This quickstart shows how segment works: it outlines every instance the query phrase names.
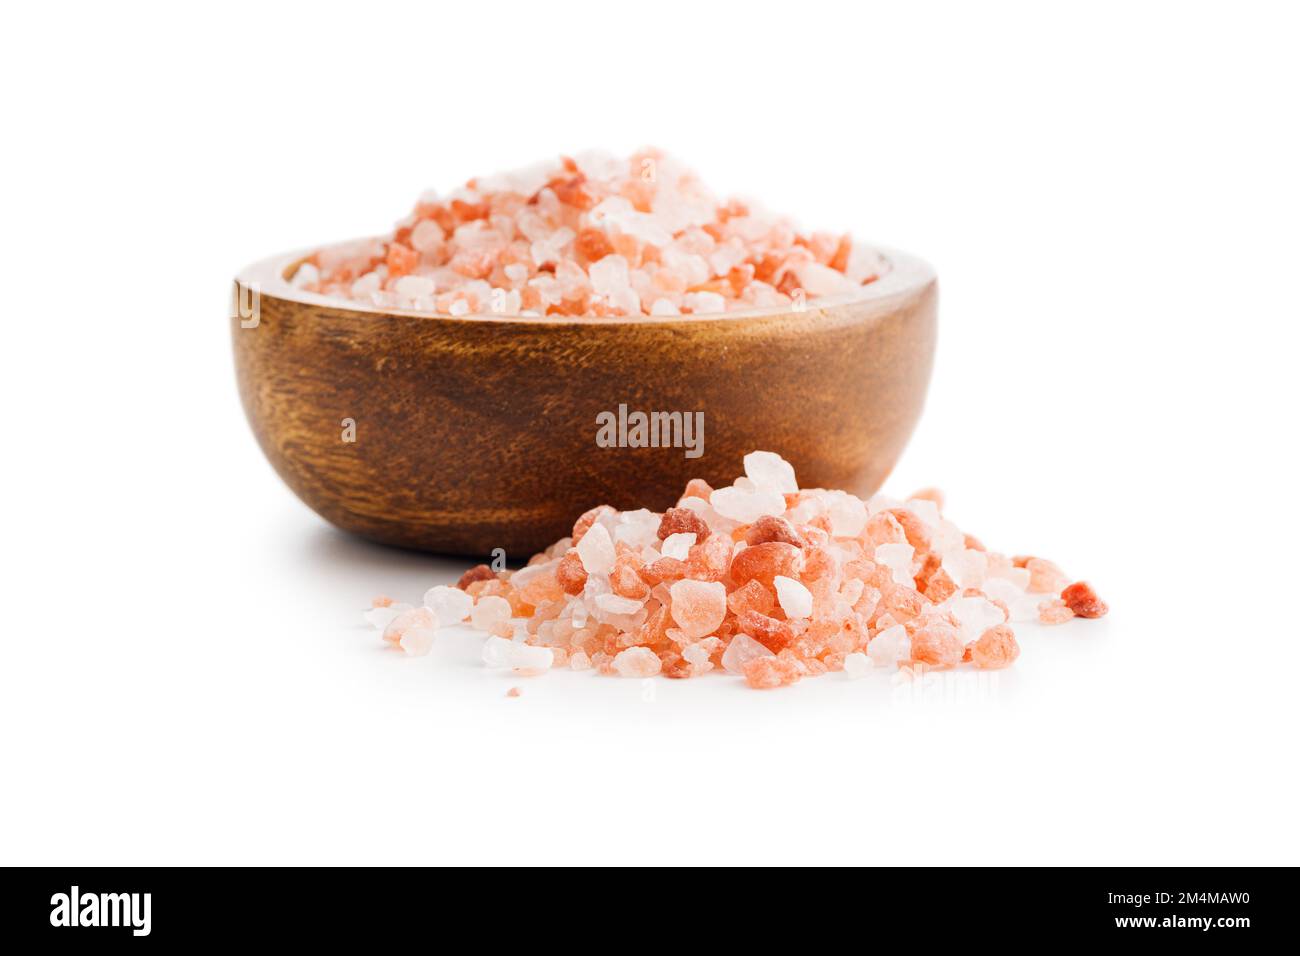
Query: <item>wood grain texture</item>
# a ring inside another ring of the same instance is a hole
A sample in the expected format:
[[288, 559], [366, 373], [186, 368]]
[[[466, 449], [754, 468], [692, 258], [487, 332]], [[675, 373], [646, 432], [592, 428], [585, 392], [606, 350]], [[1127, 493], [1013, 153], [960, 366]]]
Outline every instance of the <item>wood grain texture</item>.
[[[276, 471], [303, 501], [334, 525], [381, 542], [442, 553], [480, 556], [502, 547], [515, 562], [569, 533], [576, 517], [595, 504], [661, 510], [674, 504], [690, 477], [726, 485], [742, 472], [742, 455], [757, 448], [778, 452], [793, 463], [802, 487], [844, 488], [866, 496], [877, 489], [897, 461], [922, 409], [935, 346], [937, 294], [933, 273], [920, 261], [890, 253], [896, 271], [866, 298], [786, 313], [675, 320], [541, 320], [443, 317], [355, 308], [291, 289], [282, 276], [295, 257], [278, 257], [247, 269], [236, 282], [259, 290], [258, 324], [247, 329], [235, 313], [231, 323], [239, 391], [255, 436]], [[704, 412], [704, 455], [688, 460], [680, 448], [601, 448], [596, 445], [597, 415], [624, 403], [632, 410]], [[355, 442], [343, 441], [343, 419], [355, 420]]]

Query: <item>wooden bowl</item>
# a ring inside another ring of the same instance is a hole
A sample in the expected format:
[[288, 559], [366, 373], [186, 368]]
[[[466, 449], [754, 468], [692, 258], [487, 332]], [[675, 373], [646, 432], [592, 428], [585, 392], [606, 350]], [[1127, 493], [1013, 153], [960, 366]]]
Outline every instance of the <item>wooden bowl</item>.
[[[486, 555], [500, 547], [517, 562], [570, 533], [576, 517], [595, 505], [662, 510], [673, 505], [692, 476], [723, 486], [743, 473], [742, 455], [757, 449], [776, 451], [794, 464], [801, 487], [843, 488], [864, 496], [877, 490], [898, 459], [922, 410], [935, 347], [937, 288], [931, 267], [910, 255], [881, 251], [893, 267], [884, 277], [847, 297], [814, 301], [803, 309], [664, 319], [458, 317], [376, 309], [297, 290], [288, 283], [304, 254], [281, 255], [249, 267], [235, 281], [231, 321], [239, 392], [257, 440], [276, 471], [305, 503], [336, 526], [384, 543], [444, 553]], [[596, 432], [622, 404], [630, 412], [703, 412], [703, 454], [692, 459], [682, 447], [600, 447]]]

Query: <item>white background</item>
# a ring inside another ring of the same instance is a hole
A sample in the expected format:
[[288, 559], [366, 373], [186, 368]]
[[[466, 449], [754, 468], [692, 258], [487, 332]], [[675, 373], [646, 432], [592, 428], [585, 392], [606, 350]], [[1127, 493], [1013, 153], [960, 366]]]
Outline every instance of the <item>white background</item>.
[[[6, 11], [3, 44], [4, 496], [5, 627], [0, 652], [0, 863], [778, 863], [1297, 864], [1295, 426], [1300, 201], [1295, 13], [1284, 6], [1245, 4], [823, 4], [800, 3], [237, 4], [16, 7]], [[942, 278], [941, 343], [926, 415], [886, 491], [943, 486], [952, 517], [995, 549], [1046, 554], [1096, 585], [1113, 610], [1104, 621], [1021, 631], [1022, 660], [991, 687], [948, 686], [938, 698], [913, 700], [886, 679], [821, 678], [782, 692], [752, 693], [723, 680], [641, 683], [565, 673], [525, 682], [522, 698], [504, 698], [514, 679], [478, 667], [476, 638], [448, 634], [430, 659], [384, 653], [358, 616], [376, 591], [412, 600], [463, 565], [372, 546], [329, 529], [282, 486], [251, 439], [234, 387], [226, 313], [229, 278], [247, 262], [283, 250], [387, 229], [424, 188], [594, 145], [626, 151], [646, 142], [679, 154], [721, 191], [755, 196], [811, 226], [838, 228], [928, 257]]]

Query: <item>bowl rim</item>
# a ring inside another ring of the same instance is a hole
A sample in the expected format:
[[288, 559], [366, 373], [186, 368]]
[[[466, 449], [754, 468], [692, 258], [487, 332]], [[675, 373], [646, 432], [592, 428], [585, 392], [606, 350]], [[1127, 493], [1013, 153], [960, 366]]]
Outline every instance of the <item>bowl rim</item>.
[[287, 276], [311, 255], [319, 250], [380, 237], [366, 237], [320, 245], [267, 257], [240, 270], [234, 281], [264, 296], [360, 316], [373, 316], [466, 322], [560, 326], [664, 325], [682, 327], [704, 323], [723, 323], [738, 320], [788, 317], [793, 314], [823, 312], [840, 307], [858, 305], [883, 305], [917, 292], [936, 280], [936, 271], [927, 261], [910, 253], [873, 243], [860, 243], [885, 259], [891, 265], [887, 274], [853, 292], [810, 299], [801, 310], [790, 307], [749, 309], [723, 312], [666, 316], [537, 316], [470, 313], [458, 316], [448, 313], [381, 307], [304, 290], [292, 285]]

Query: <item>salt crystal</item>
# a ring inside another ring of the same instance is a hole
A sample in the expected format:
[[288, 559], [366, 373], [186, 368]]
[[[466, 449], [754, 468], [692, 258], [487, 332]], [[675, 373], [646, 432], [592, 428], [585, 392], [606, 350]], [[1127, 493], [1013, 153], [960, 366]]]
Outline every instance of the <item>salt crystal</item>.
[[839, 491], [824, 494], [825, 512], [831, 523], [831, 533], [836, 537], [855, 537], [862, 533], [868, 519], [868, 513], [865, 504], [855, 496]]
[[709, 502], [719, 515], [746, 524], [752, 523], [765, 515], [782, 515], [785, 510], [784, 496], [778, 492], [759, 489], [749, 490], [733, 486], [716, 489], [710, 496]]
[[406, 275], [400, 278], [394, 283], [394, 290], [398, 295], [408, 299], [417, 299], [432, 295], [436, 287], [434, 280], [423, 276]]
[[485, 642], [481, 658], [487, 666], [493, 668], [508, 668], [518, 673], [529, 676], [546, 671], [550, 668], [554, 658], [550, 648], [534, 646], [492, 635]]
[[861, 652], [852, 652], [845, 656], [843, 664], [843, 669], [847, 677], [851, 679], [858, 679], [867, 675], [873, 669], [873, 662], [869, 655]]
[[632, 647], [624, 650], [614, 657], [613, 664], [614, 670], [622, 677], [650, 677], [659, 673], [661, 668], [661, 662], [658, 656], [649, 648], [641, 647]]
[[684, 310], [694, 314], [703, 314], [723, 312], [726, 310], [726, 300], [721, 294], [709, 291], [687, 293], [683, 298], [682, 306]]
[[721, 659], [724, 669], [730, 673], [738, 675], [743, 675], [745, 664], [758, 657], [774, 656], [773, 652], [765, 646], [744, 633], [738, 633], [732, 637], [723, 654]]
[[412, 627], [403, 632], [398, 644], [405, 653], [412, 656], [423, 656], [429, 653], [435, 638], [435, 629], [426, 627]]
[[906, 542], [881, 544], [874, 549], [874, 557], [876, 562], [884, 565], [890, 569], [894, 582], [905, 587], [914, 587], [914, 580], [912, 576], [912, 564], [915, 552], [914, 548]]
[[788, 618], [806, 618], [812, 616], [813, 606], [813, 597], [811, 592], [801, 583], [788, 577], [776, 575], [773, 580], [779, 603]]
[[428, 609], [421, 607], [403, 611], [393, 618], [384, 629], [382, 637], [385, 641], [397, 645], [406, 631], [412, 628], [429, 628], [436, 627], [436, 620]]
[[963, 643], [968, 643], [977, 639], [982, 633], [990, 628], [1005, 622], [1006, 616], [1001, 608], [982, 596], [955, 596], [948, 602], [948, 609], [960, 625]]
[[985, 582], [988, 566], [988, 557], [985, 552], [973, 549], [963, 549], [957, 552], [946, 554], [943, 558], [942, 567], [951, 578], [959, 590], [979, 587]]
[[481, 597], [475, 603], [470, 615], [471, 624], [474, 629], [484, 631], [490, 630], [493, 624], [510, 619], [512, 612], [511, 606], [508, 601], [501, 597], [493, 595]]
[[661, 552], [664, 557], [670, 557], [680, 560], [686, 560], [692, 547], [696, 542], [696, 534], [692, 532], [671, 534], [662, 541]]
[[784, 494], [798, 492], [794, 467], [780, 456], [771, 452], [755, 451], [744, 456], [743, 463], [745, 474], [753, 483], [755, 487]]
[[390, 605], [372, 608], [363, 613], [363, 617], [366, 623], [382, 631], [397, 617], [402, 613], [412, 610], [412, 605], [404, 603], [396, 603]]
[[578, 553], [584, 568], [590, 574], [598, 574], [607, 575], [614, 565], [616, 554], [613, 543], [608, 532], [602, 524], [595, 524], [582, 537], [577, 546]]
[[440, 624], [446, 626], [454, 626], [464, 621], [470, 614], [473, 607], [473, 597], [459, 588], [439, 585], [431, 588], [425, 593], [423, 600], [424, 605], [432, 610]]
[[910, 659], [911, 651], [911, 641], [905, 627], [901, 625], [894, 625], [878, 633], [868, 644], [867, 654], [876, 666], [884, 666], [895, 665], [901, 661]]
[[314, 286], [320, 281], [320, 273], [316, 266], [309, 262], [304, 262], [298, 267], [293, 276], [291, 283], [294, 287], [299, 288]]
[[605, 612], [617, 615], [630, 615], [635, 613], [643, 607], [644, 602], [610, 593], [598, 595], [595, 599], [596, 607]]
[[682, 631], [691, 638], [699, 638], [712, 634], [722, 622], [726, 614], [726, 587], [720, 582], [708, 582], [685, 579], [673, 583], [670, 588], [672, 617]]

